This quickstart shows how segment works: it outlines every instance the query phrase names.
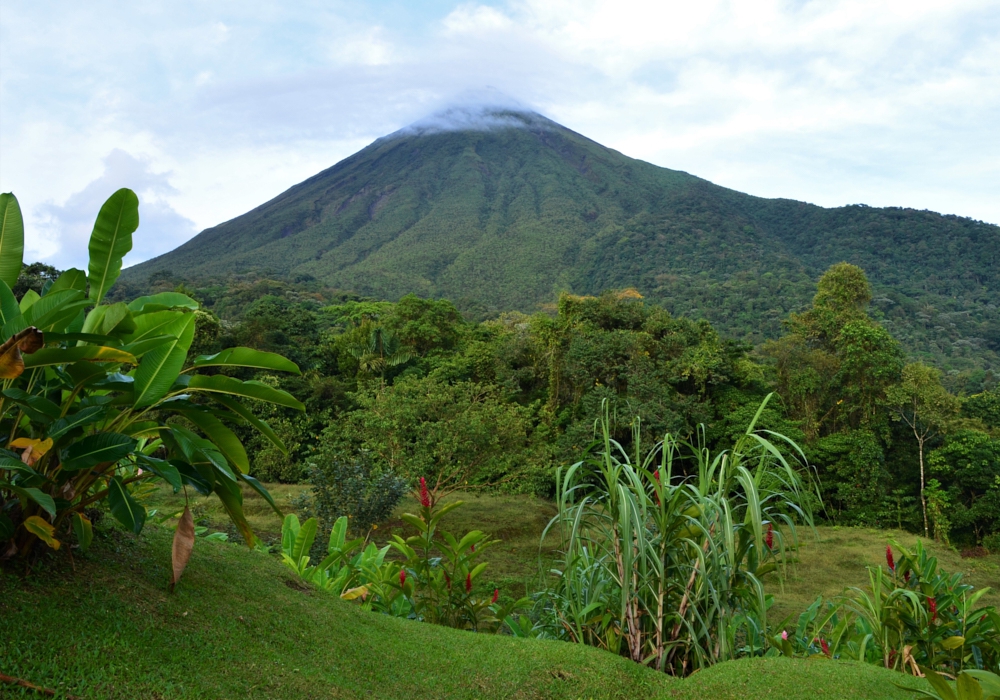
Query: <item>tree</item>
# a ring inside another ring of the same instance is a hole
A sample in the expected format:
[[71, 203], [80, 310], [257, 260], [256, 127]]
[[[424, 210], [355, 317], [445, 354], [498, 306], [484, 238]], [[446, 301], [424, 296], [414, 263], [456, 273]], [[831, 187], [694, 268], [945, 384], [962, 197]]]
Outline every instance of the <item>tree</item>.
[[946, 430], [958, 416], [961, 408], [960, 400], [948, 392], [941, 384], [939, 370], [920, 363], [911, 363], [903, 368], [901, 382], [886, 391], [886, 404], [893, 413], [894, 419], [904, 422], [912, 431], [918, 447], [920, 480], [920, 497], [923, 516], [925, 536], [929, 536], [924, 455], [927, 443]]
[[959, 537], [967, 540], [971, 537], [977, 545], [987, 535], [1000, 529], [1000, 441], [978, 430], [960, 430], [948, 436], [944, 444], [931, 452], [928, 458], [929, 472], [942, 480], [949, 494], [952, 505], [951, 522]]
[[[392, 385], [364, 390], [355, 395], [360, 409], [347, 414], [342, 421], [326, 429], [321, 449], [328, 454], [349, 454], [358, 449], [365, 451], [373, 460], [412, 482], [424, 475], [437, 490], [474, 484], [495, 483], [517, 475], [525, 476], [524, 469], [531, 460], [529, 435], [531, 431], [530, 410], [506, 400], [495, 387], [468, 382], [447, 383], [432, 375], [427, 377], [401, 377]], [[526, 488], [527, 482], [522, 480], [517, 486]]]
[[855, 429], [873, 424], [887, 388], [898, 380], [903, 361], [899, 343], [866, 313], [872, 290], [863, 271], [855, 265], [840, 263], [831, 267], [819, 280], [812, 307], [800, 314], [791, 314], [787, 322], [789, 334], [765, 345], [764, 352], [776, 363], [778, 392], [788, 404], [791, 415], [799, 421], [808, 441], [846, 429]]
[[388, 369], [402, 365], [414, 357], [414, 353], [409, 348], [402, 345], [394, 333], [367, 321], [362, 324], [360, 330], [364, 338], [359, 342], [348, 347], [348, 353], [358, 360], [360, 372], [379, 375], [384, 382], [385, 374]]

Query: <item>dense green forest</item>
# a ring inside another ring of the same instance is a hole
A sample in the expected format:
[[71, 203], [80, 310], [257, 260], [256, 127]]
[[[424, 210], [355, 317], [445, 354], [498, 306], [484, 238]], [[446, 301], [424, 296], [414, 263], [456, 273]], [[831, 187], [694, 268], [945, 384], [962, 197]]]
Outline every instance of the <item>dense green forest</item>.
[[[634, 445], [631, 419], [641, 417], [640, 439], [648, 446], [667, 430], [713, 447], [732, 443], [769, 392], [777, 392], [758, 423], [801, 444], [825, 502], [821, 516], [835, 523], [910, 528], [964, 546], [1000, 547], [1000, 390], [949, 392], [937, 368], [910, 360], [886, 323], [863, 270], [843, 262], [828, 269], [814, 289], [811, 305], [782, 319], [782, 335], [755, 348], [724, 337], [706, 321], [675, 316], [630, 288], [591, 296], [559, 295], [551, 309], [530, 315], [512, 311], [484, 321], [467, 321], [452, 302], [408, 295], [393, 303], [344, 295], [313, 282], [301, 284], [264, 280], [179, 290], [199, 299], [209, 311], [201, 311], [192, 352], [205, 353], [236, 345], [283, 353], [305, 370], [302, 376], [257, 376], [294, 394], [309, 407], [305, 414], [262, 404], [259, 411], [291, 449], [286, 456], [259, 435], [245, 431], [257, 477], [263, 480], [331, 479], [330, 472], [363, 466], [366, 479], [381, 474], [408, 480], [430, 474], [452, 484], [463, 482], [552, 496], [554, 468], [580, 456], [591, 442], [603, 399], [611, 403], [615, 436], [626, 446]], [[160, 275], [159, 292], [176, 282]]]
[[243, 216], [207, 230], [173, 252], [124, 271], [121, 282], [132, 296], [149, 291], [164, 279], [199, 288], [251, 275], [393, 301], [411, 293], [426, 298], [448, 298], [468, 318], [483, 320], [514, 309], [527, 313], [553, 308], [560, 293], [591, 295], [631, 287], [677, 316], [707, 319], [722, 335], [756, 345], [780, 337], [787, 314], [807, 309], [821, 273], [842, 260], [864, 268], [874, 288], [869, 313], [900, 341], [908, 356], [939, 366], [950, 389], [973, 393], [989, 388], [1000, 361], [1000, 227], [968, 219], [908, 209], [851, 206], [829, 209], [789, 200], [766, 200], [723, 188], [691, 175], [632, 159], [534, 114], [508, 114], [507, 121], [521, 120], [521, 128], [436, 132], [408, 129], [382, 139]]

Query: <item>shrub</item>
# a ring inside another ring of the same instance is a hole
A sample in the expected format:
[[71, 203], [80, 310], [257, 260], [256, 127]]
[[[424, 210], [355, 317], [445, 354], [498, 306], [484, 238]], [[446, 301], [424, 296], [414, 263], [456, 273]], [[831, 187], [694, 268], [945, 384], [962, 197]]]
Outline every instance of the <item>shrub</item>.
[[369, 458], [361, 452], [351, 459], [331, 458], [327, 451], [322, 451], [316, 461], [307, 466], [307, 475], [311, 485], [311, 494], [305, 510], [318, 518], [322, 529], [327, 530], [341, 517], [348, 517], [350, 531], [359, 534], [365, 533], [375, 525], [388, 519], [406, 491], [406, 482], [391, 472], [374, 468]]

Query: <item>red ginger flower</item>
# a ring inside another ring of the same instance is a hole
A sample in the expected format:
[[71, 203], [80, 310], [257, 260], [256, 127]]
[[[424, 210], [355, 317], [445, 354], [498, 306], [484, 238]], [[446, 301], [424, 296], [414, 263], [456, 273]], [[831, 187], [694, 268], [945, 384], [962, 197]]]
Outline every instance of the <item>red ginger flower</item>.
[[889, 569], [895, 574], [895, 564], [891, 547], [887, 545], [886, 550], [886, 558]]
[[467, 574], [466, 583], [465, 581], [465, 586], [467, 593], [471, 592], [472, 588], [472, 584], [471, 573]]
[[446, 571], [443, 571], [446, 584], [449, 590], [451, 589], [451, 581], [449, 576]]
[[[658, 470], [655, 470], [653, 476], [658, 486], [660, 481], [660, 475]], [[654, 498], [657, 505], [661, 504], [659, 496], [655, 487], [654, 488]]]
[[768, 530], [765, 537], [765, 543], [768, 549], [772, 550], [774, 546], [773, 526], [769, 521], [768, 526]]
[[399, 575], [399, 579], [400, 585], [401, 587], [405, 585], [406, 578], [406, 574], [405, 569], [401, 569]]
[[495, 589], [492, 596], [491, 603], [492, 604], [497, 602], [498, 598], [498, 589], [495, 588]]
[[431, 508], [431, 503], [425, 477], [420, 477], [420, 503], [423, 508]]
[[830, 656], [830, 650], [829, 645], [824, 638], [820, 638], [820, 644], [824, 655]]
[[911, 576], [911, 572], [908, 570], [904, 572], [904, 579], [907, 584], [909, 583]]
[[931, 614], [931, 622], [935, 621], [937, 616], [937, 605], [935, 597], [928, 597], [928, 607]]

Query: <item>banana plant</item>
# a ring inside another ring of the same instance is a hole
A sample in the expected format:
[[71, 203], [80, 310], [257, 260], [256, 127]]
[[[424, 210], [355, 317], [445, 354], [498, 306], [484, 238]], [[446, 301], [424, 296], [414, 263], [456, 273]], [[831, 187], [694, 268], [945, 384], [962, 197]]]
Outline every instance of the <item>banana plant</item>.
[[[204, 495], [216, 494], [249, 546], [256, 540], [243, 512], [243, 486], [256, 491], [280, 514], [266, 488], [250, 475], [249, 456], [231, 426], [251, 424], [280, 449], [285, 449], [273, 430], [251, 412], [243, 400], [259, 400], [298, 410], [305, 407], [288, 393], [256, 381], [243, 381], [220, 373], [234, 367], [299, 372], [297, 365], [278, 355], [246, 348], [231, 348], [213, 355], [188, 358], [199, 303], [183, 294], [169, 292], [108, 304], [108, 293], [116, 281], [139, 224], [139, 200], [133, 191], [121, 188], [100, 208], [90, 240], [88, 272], [71, 268], [39, 292], [29, 291], [17, 300], [10, 290], [21, 267], [24, 231], [16, 198], [10, 193], [0, 195], [0, 433], [0, 560], [30, 556], [39, 540], [55, 550], [72, 534], [82, 550], [93, 539], [89, 511], [103, 503], [125, 528], [139, 534], [148, 516], [132, 492], [143, 482], [159, 480], [177, 492], [191, 488]], [[175, 534], [172, 586], [178, 581], [195, 540], [190, 511], [186, 509]]]

